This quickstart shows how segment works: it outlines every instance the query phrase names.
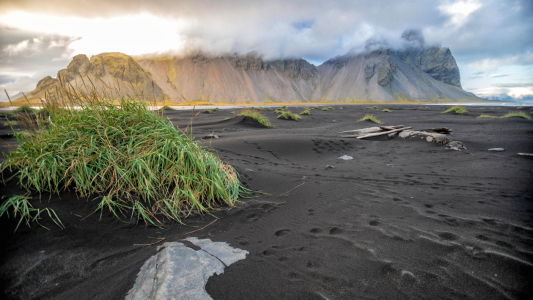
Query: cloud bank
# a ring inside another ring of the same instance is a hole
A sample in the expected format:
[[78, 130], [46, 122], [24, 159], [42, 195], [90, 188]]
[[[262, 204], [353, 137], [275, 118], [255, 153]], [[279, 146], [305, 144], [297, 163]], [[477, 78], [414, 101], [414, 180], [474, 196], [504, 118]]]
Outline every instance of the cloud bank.
[[[0, 2], [0, 85], [16, 92], [24, 88], [26, 92], [34, 87], [24, 86], [23, 82], [37, 82], [42, 74], [54, 76], [60, 68], [66, 67], [69, 58], [80, 53], [89, 55], [117, 51], [132, 55], [181, 54], [198, 49], [214, 55], [236, 52], [256, 51], [266, 58], [302, 57], [317, 65], [330, 58], [350, 52], [359, 52], [383, 46], [398, 47], [439, 44], [451, 48], [463, 75], [465, 88], [478, 89], [482, 81], [500, 70], [498, 63], [531, 65], [528, 55], [533, 52], [533, 24], [530, 20], [533, 10], [533, 2], [528, 0], [495, 1], [459, 0], [428, 1], [422, 0], [398, 1], [386, 0], [369, 2], [341, 0], [324, 2], [316, 0], [272, 1], [217, 0], [205, 1], [138, 0], [118, 1], [101, 0], [83, 1], [50, 0], [46, 1], [9, 0]], [[468, 77], [480, 76], [468, 84]], [[484, 82], [486, 87], [495, 82]], [[515, 61], [509, 57], [518, 57]]]

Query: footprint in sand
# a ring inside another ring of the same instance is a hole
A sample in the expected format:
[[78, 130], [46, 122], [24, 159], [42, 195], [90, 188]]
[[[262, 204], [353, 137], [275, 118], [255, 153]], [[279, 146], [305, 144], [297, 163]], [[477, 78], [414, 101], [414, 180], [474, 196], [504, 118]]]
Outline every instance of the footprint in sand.
[[376, 220], [373, 220], [369, 222], [369, 225], [372, 226], [376, 226], [380, 225], [380, 222]]
[[445, 240], [452, 241], [454, 241], [458, 239], [459, 237], [454, 234], [447, 232], [446, 232], [439, 234], [439, 237]]
[[343, 232], [343, 230], [337, 227], [333, 227], [335, 228], [330, 229], [329, 233], [333, 235], [338, 234], [344, 233]]
[[284, 230], [279, 230], [275, 232], [275, 236], [283, 236], [289, 233], [290, 231], [290, 229], [282, 229]]

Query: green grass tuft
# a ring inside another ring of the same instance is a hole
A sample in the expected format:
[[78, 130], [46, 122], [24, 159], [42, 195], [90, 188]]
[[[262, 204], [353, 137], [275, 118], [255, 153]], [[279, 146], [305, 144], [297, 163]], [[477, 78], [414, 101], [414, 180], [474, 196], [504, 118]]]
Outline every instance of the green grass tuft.
[[302, 118], [302, 117], [289, 111], [283, 111], [278, 117], [278, 119], [281, 118], [288, 120], [294, 120], [296, 121]]
[[524, 112], [510, 112], [500, 117], [501, 118], [507, 118], [516, 117], [523, 118], [529, 120], [531, 120], [531, 117]]
[[14, 110], [14, 112], [19, 113], [34, 113], [35, 111], [34, 109], [27, 105], [22, 105], [24, 106], [21, 106]]
[[366, 114], [365, 117], [362, 118], [357, 121], [357, 122], [364, 121], [371, 121], [378, 124], [383, 124], [383, 122], [374, 117], [373, 114]]
[[[233, 207], [239, 196], [249, 192], [241, 184], [233, 167], [223, 163], [219, 157], [184, 133], [178, 130], [166, 119], [156, 112], [149, 110], [147, 103], [141, 99], [122, 98], [118, 106], [109, 101], [90, 93], [72, 96], [66, 110], [59, 101], [48, 100], [46, 106], [50, 114], [48, 125], [36, 128], [27, 135], [15, 134], [20, 146], [8, 155], [1, 169], [16, 172], [20, 186], [29, 191], [57, 194], [66, 189], [73, 189], [80, 197], [95, 197], [99, 203], [96, 210], [108, 209], [118, 218], [128, 209], [146, 223], [163, 225], [157, 217], [163, 216], [178, 221], [194, 212], [205, 213], [223, 203]], [[71, 109], [74, 105], [80, 109]]]
[[260, 113], [260, 112], [252, 108], [247, 108], [242, 110], [237, 113], [237, 116], [246, 116], [251, 118], [266, 127], [271, 128], [273, 127], [268, 118]]
[[465, 107], [461, 106], [454, 106], [449, 109], [440, 113], [448, 113], [452, 112], [458, 114], [464, 114], [468, 112]]
[[27, 225], [31, 228], [31, 222], [35, 222], [43, 228], [48, 229], [48, 228], [39, 223], [39, 217], [42, 213], [46, 211], [53, 222], [61, 228], [65, 228], [56, 214], [53, 210], [49, 208], [39, 209], [33, 208], [29, 201], [30, 197], [19, 195], [15, 195], [4, 201], [0, 207], [0, 218], [5, 214], [9, 217], [9, 211], [12, 210], [15, 218], [19, 217], [19, 221], [15, 229], [15, 233], [19, 227], [21, 223], [25, 220]]
[[12, 120], [8, 120], [4, 122], [4, 126], [15, 126], [19, 124], [17, 121]]
[[216, 107], [212, 110], [214, 111], [218, 111], [219, 109], [220, 108]]
[[257, 110], [263, 110], [265, 108], [261, 107], [258, 107]]
[[211, 109], [207, 109], [203, 111], [205, 112], [203, 113], [211, 114], [213, 110]]
[[301, 115], [310, 115], [310, 113], [309, 109], [305, 109], [304, 111], [299, 114]]
[[160, 111], [171, 110], [175, 110], [175, 109], [168, 106], [164, 106], [160, 108]]
[[384, 109], [383, 112], [389, 112], [390, 114], [391, 110], [388, 109]]
[[329, 111], [335, 109], [333, 107], [329, 106], [330, 107], [325, 107], [321, 109], [324, 111]]
[[478, 118], [498, 118], [497, 116], [487, 115], [488, 114], [483, 114], [477, 117]]

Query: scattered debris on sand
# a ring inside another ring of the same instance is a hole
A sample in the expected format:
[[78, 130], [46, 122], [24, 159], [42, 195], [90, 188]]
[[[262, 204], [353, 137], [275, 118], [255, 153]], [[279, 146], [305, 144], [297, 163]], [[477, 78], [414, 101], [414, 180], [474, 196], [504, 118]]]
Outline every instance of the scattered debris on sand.
[[403, 125], [396, 125], [394, 126], [384, 126], [365, 128], [340, 132], [343, 133], [353, 133], [350, 135], [344, 135], [340, 137], [347, 138], [354, 137], [358, 139], [362, 139], [377, 136], [388, 135], [390, 139], [398, 135], [403, 139], [420, 137], [420, 138], [432, 143], [439, 143], [445, 145], [445, 148], [458, 151], [467, 150], [466, 146], [461, 142], [457, 141], [453, 141], [446, 136], [454, 130], [445, 127], [441, 127], [419, 130], [412, 130], [412, 127], [406, 127]]

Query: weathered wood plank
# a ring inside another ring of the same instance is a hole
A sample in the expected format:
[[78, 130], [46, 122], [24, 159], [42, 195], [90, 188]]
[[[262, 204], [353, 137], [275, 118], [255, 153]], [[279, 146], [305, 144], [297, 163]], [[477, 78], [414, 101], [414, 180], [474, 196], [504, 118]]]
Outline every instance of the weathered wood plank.
[[388, 131], [379, 132], [377, 133], [372, 133], [362, 136], [358, 136], [357, 139], [367, 138], [370, 137], [383, 135], [388, 134], [395, 132], [399, 132], [405, 130], [411, 129], [413, 127], [405, 127], [401, 128]]

